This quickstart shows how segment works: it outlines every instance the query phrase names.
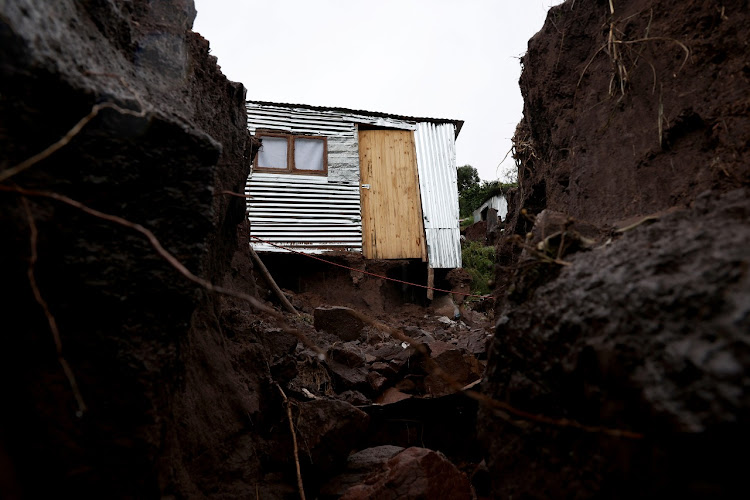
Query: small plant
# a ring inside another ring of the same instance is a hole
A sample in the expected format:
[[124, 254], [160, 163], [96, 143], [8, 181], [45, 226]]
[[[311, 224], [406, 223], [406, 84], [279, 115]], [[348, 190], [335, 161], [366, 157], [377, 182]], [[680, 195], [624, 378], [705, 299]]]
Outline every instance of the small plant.
[[460, 220], [460, 229], [464, 229], [474, 224], [474, 221], [473, 217], [467, 216], [467, 217]]
[[480, 243], [475, 241], [468, 241], [463, 244], [462, 253], [463, 267], [472, 277], [471, 291], [475, 294], [486, 295], [490, 293], [491, 289], [489, 282], [494, 280], [495, 248], [491, 246], [484, 246]]

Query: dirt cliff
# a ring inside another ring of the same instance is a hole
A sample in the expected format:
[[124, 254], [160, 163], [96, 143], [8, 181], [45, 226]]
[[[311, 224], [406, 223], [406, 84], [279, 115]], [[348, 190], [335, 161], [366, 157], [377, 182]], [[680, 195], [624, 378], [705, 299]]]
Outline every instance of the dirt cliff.
[[530, 40], [520, 83], [526, 107], [514, 139], [520, 186], [499, 249], [497, 325], [484, 386], [488, 395], [540, 417], [522, 420], [484, 409], [481, 420], [495, 498], [623, 497], [731, 498], [741, 487], [748, 439], [750, 318], [750, 206], [748, 202], [750, 119], [747, 2], [655, 2], [633, 1], [568, 1], [550, 10], [543, 29]]
[[[264, 364], [248, 367], [258, 355], [251, 345], [240, 352], [227, 341], [218, 318], [226, 302], [188, 281], [159, 256], [142, 232], [61, 202], [61, 195], [146, 228], [192, 273], [217, 284], [229, 283], [240, 291], [252, 292], [252, 280], [231, 282], [233, 273], [250, 270], [248, 257], [238, 254], [238, 225], [244, 220], [244, 200], [221, 193], [242, 191], [248, 171], [251, 143], [245, 128], [244, 87], [223, 77], [208, 49], [208, 42], [190, 30], [196, 12], [191, 1], [23, 1], [3, 2], [0, 14], [0, 147], [3, 169], [0, 216], [3, 316], [0, 361], [4, 411], [0, 417], [0, 482], [6, 498], [62, 496], [151, 498], [161, 496], [254, 496], [260, 438], [246, 430], [258, 425]], [[33, 253], [38, 254], [33, 271], [37, 291], [49, 314], [36, 299], [28, 273]]]

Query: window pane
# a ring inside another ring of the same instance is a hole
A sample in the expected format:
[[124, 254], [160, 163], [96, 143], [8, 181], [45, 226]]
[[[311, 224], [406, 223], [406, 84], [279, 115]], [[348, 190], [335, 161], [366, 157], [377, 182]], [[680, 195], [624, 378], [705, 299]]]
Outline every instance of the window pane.
[[281, 137], [261, 136], [262, 144], [258, 154], [258, 167], [265, 168], [287, 169], [287, 138]]
[[295, 163], [294, 165], [295, 169], [303, 170], [324, 171], [324, 141], [321, 139], [317, 139], [295, 138], [294, 142], [295, 146]]

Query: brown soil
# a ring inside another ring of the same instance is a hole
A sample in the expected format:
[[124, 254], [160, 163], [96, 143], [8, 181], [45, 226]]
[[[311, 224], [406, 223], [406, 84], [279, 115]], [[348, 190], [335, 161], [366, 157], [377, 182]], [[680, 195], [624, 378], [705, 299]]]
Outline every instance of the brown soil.
[[472, 224], [462, 231], [462, 235], [464, 235], [467, 240], [481, 242], [479, 243], [485, 244], [487, 240], [487, 221], [479, 221], [479, 222]]
[[495, 498], [637, 498], [733, 498], [743, 487], [742, 471], [749, 461], [739, 457], [748, 444], [750, 313], [749, 259], [750, 227], [748, 146], [750, 142], [750, 68], [747, 61], [748, 3], [650, 2], [635, 0], [608, 3], [569, 1], [550, 10], [544, 28], [530, 41], [520, 85], [525, 101], [524, 117], [514, 139], [519, 170], [519, 191], [514, 197], [504, 239], [498, 244], [498, 324], [484, 388], [493, 397], [545, 417], [643, 434], [638, 440], [611, 436], [606, 432], [573, 430], [563, 425], [519, 425], [485, 410], [480, 421]]
[[750, 69], [745, 42], [747, 2], [740, 0], [716, 6], [698, 2], [653, 2], [634, 0], [616, 3], [614, 13], [610, 13], [608, 2], [567, 2], [550, 10], [545, 26], [531, 41], [522, 62], [524, 69], [520, 83], [526, 109], [515, 138], [516, 148], [522, 163], [519, 175], [524, 186], [523, 204], [536, 213], [544, 208], [563, 211], [576, 218], [600, 225], [674, 206], [688, 206], [698, 194], [708, 189], [726, 190], [745, 184], [750, 178], [748, 132], [750, 125]]

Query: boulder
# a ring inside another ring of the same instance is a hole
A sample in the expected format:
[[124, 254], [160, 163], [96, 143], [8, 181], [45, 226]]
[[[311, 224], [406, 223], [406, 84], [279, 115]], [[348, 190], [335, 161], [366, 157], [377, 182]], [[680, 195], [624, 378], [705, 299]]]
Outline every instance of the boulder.
[[367, 476], [362, 483], [351, 487], [341, 496], [341, 500], [388, 499], [435, 499], [468, 500], [472, 498], [470, 483], [465, 475], [460, 471], [441, 453], [424, 448], [412, 447], [406, 449], [387, 460], [380, 469]]
[[302, 462], [313, 467], [320, 473], [329, 473], [343, 462], [352, 450], [356, 448], [357, 443], [367, 429], [369, 421], [368, 415], [350, 404], [342, 401], [322, 399], [311, 400], [297, 404], [299, 414], [296, 420], [297, 439], [300, 449], [299, 457]]
[[471, 354], [479, 359], [486, 359], [489, 345], [493, 335], [487, 333], [483, 330], [472, 330], [458, 337], [457, 347], [464, 349]]
[[[467, 354], [461, 349], [454, 345], [440, 341], [434, 341], [429, 346], [431, 351], [430, 356], [435, 363], [448, 375], [459, 384], [463, 386], [481, 377], [482, 370], [477, 361], [473, 356]], [[444, 378], [434, 373], [430, 373], [425, 379], [425, 388], [431, 395], [435, 396], [446, 395], [455, 391]]]
[[347, 307], [335, 306], [321, 306], [314, 309], [314, 326], [316, 330], [323, 331], [337, 336], [345, 341], [351, 341], [359, 339], [365, 324], [361, 319], [357, 317], [355, 311]]
[[343, 473], [334, 478], [321, 488], [321, 499], [338, 499], [350, 488], [362, 483], [367, 476], [374, 470], [380, 469], [387, 460], [404, 450], [403, 446], [383, 445], [366, 449], [352, 454], [348, 458], [346, 467]]
[[404, 393], [395, 388], [392, 387], [385, 390], [385, 391], [376, 401], [378, 404], [385, 405], [411, 398], [412, 396]]
[[337, 392], [358, 388], [366, 385], [367, 381], [368, 371], [365, 365], [365, 358], [358, 346], [353, 343], [337, 344], [329, 349], [326, 364], [331, 375]]
[[444, 316], [450, 318], [456, 318], [460, 317], [459, 309], [452, 297], [451, 294], [445, 294], [434, 299], [431, 304], [430, 309], [436, 316]]

